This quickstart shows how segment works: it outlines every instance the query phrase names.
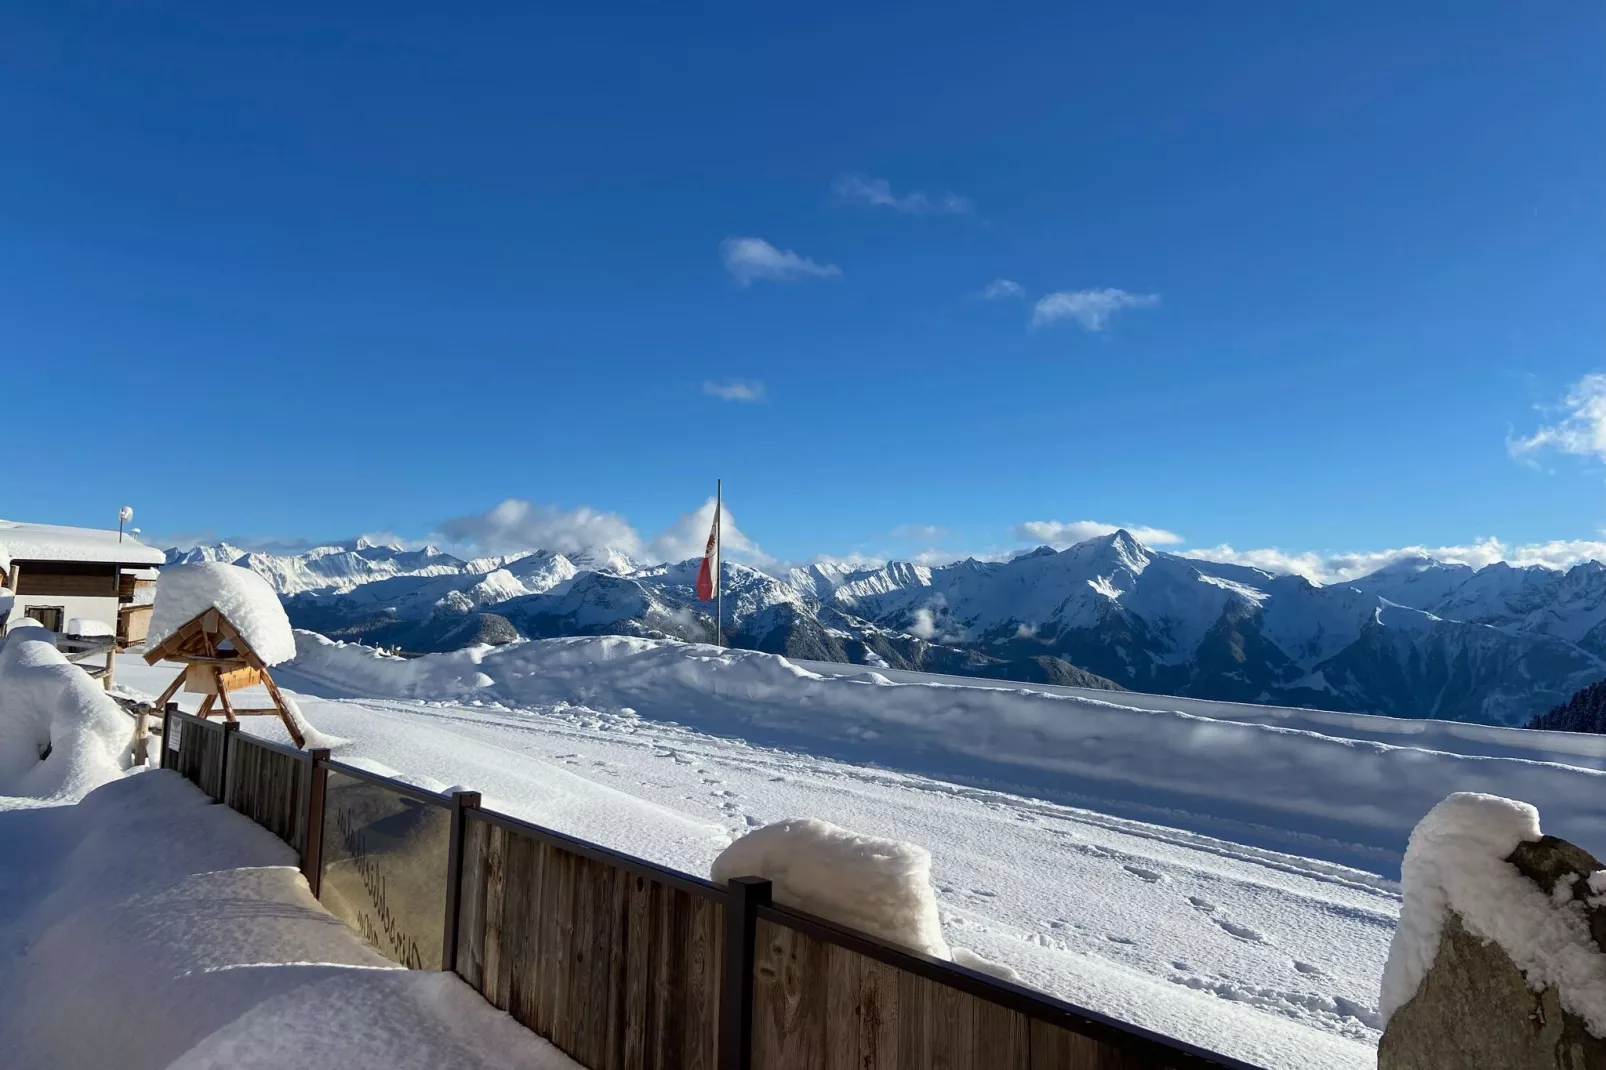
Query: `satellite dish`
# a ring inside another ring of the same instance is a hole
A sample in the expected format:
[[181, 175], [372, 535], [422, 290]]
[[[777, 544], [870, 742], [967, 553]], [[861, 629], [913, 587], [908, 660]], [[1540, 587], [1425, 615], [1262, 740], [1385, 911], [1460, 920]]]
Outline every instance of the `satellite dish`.
[[132, 519], [133, 511], [131, 506], [123, 505], [119, 511], [119, 519], [120, 523], [126, 523]]

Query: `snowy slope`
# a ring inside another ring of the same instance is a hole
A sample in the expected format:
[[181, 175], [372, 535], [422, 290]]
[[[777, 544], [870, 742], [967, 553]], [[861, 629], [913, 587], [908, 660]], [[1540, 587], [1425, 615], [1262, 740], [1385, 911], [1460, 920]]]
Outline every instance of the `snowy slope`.
[[[1606, 815], [1606, 739], [1476, 726], [887, 672], [650, 640], [603, 638], [532, 642], [403, 660], [298, 632], [300, 654], [279, 672], [319, 728], [351, 740], [337, 754], [400, 770], [429, 785], [464, 784], [486, 791], [491, 805], [690, 872], [704, 873], [729, 837], [782, 818], [808, 816], [930, 849], [945, 941], [1014, 967], [1030, 985], [1241, 1058], [1276, 1067], [1372, 1066], [1379, 978], [1399, 907], [1394, 879], [1411, 826], [1446, 793], [1483, 790], [1535, 802], [1549, 830], [1600, 852]], [[153, 691], [165, 680], [135, 671], [124, 682]], [[278, 733], [265, 719], [246, 730]]]
[[[1274, 1067], [1369, 1068], [1374, 1062], [1376, 988], [1398, 904], [1392, 882], [1374, 874], [1046, 800], [735, 739], [613, 708], [556, 703], [515, 707], [334, 696], [338, 689], [298, 676], [292, 664], [281, 671], [320, 728], [352, 739], [336, 756], [403, 770], [429, 785], [466, 784], [487, 792], [487, 804], [694, 873], [705, 874], [729, 838], [751, 827], [799, 815], [818, 816], [866, 834], [912, 841], [931, 849], [943, 932], [948, 943], [1012, 965], [1028, 984], [1226, 1053]], [[161, 677], [153, 672], [132, 684], [154, 689]], [[244, 729], [276, 733], [265, 720]]]

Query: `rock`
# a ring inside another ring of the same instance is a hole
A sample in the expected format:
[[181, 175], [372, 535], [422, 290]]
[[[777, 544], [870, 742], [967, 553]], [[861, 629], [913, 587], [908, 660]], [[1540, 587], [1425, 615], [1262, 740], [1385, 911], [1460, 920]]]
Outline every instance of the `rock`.
[[[1391, 1016], [1378, 1048], [1378, 1070], [1606, 1070], [1606, 1040], [1592, 1036], [1581, 1019], [1562, 1008], [1559, 991], [1553, 986], [1536, 993], [1530, 989], [1522, 972], [1499, 945], [1468, 933], [1457, 913], [1449, 913], [1434, 962], [1413, 998]], [[1587, 852], [1558, 837], [1548, 836], [1520, 844], [1506, 860], [1551, 896], [1559, 884], [1571, 877], [1572, 898], [1583, 902], [1589, 895], [1584, 878], [1603, 866]], [[1586, 907], [1595, 944], [1606, 950], [1606, 906]]]

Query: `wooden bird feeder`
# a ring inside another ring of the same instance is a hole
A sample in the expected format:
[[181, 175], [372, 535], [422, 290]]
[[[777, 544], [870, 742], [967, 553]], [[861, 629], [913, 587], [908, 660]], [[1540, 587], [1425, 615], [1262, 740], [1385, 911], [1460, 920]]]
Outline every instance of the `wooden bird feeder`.
[[[203, 696], [196, 716], [206, 720], [218, 707], [229, 722], [250, 715], [278, 716], [298, 749], [306, 743], [266, 665], [242, 635], [217, 608], [211, 608], [201, 612], [143, 655], [148, 664], [154, 665], [163, 660], [184, 663], [184, 668], [152, 706], [158, 711], [180, 690]], [[273, 704], [271, 708], [238, 708], [230, 701], [229, 693], [260, 684], [264, 686]], [[143, 732], [136, 729], [136, 739], [142, 743]], [[145, 724], [141, 713], [139, 729]]]

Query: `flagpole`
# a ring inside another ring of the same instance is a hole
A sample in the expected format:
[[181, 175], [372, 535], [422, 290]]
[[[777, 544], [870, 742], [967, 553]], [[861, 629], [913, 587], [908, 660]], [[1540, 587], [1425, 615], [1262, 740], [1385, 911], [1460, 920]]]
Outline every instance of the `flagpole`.
[[714, 581], [716, 608], [716, 646], [723, 649], [722, 630], [722, 583], [721, 579], [722, 561], [722, 479], [716, 478], [715, 558], [714, 567]]

